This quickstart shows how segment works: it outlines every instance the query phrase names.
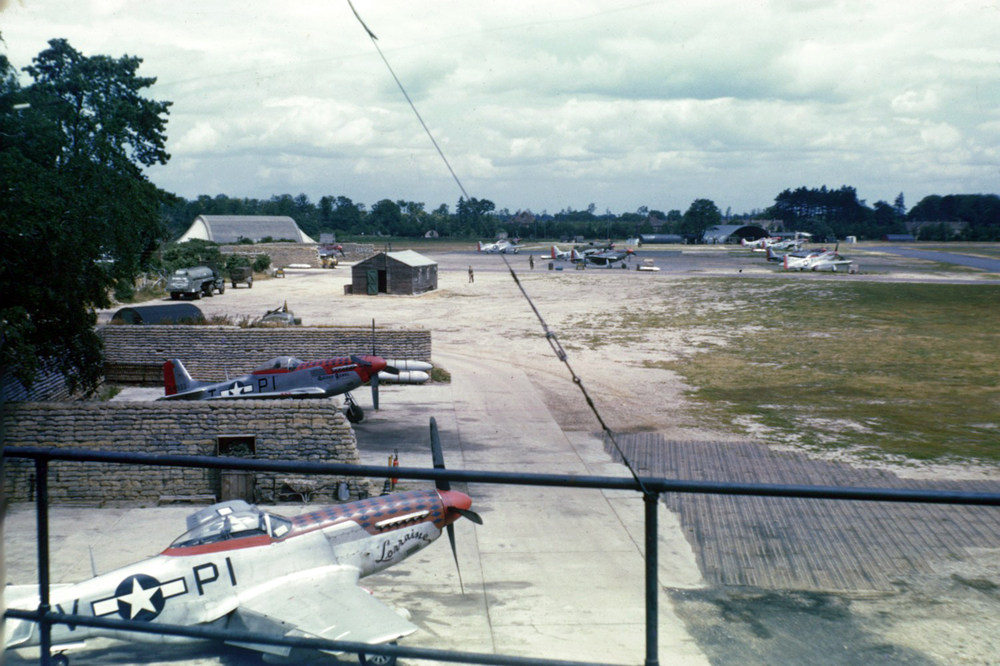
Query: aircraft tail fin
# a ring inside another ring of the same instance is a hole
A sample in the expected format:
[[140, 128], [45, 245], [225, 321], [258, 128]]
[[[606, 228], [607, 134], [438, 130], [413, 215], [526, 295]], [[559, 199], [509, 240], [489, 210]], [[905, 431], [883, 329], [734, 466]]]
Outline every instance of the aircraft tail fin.
[[187, 391], [197, 386], [197, 382], [195, 382], [187, 371], [180, 359], [170, 359], [163, 364], [165, 397]]
[[477, 241], [477, 251], [481, 252], [483, 249], [482, 243], [481, 241]]

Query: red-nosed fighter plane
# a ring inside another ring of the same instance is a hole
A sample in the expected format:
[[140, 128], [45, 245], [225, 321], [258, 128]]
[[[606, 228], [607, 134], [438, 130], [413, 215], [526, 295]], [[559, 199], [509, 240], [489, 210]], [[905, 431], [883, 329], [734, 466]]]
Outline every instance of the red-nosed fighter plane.
[[[179, 359], [167, 360], [163, 366], [165, 395], [158, 400], [189, 400], [322, 398], [343, 394], [347, 405], [346, 416], [355, 424], [363, 419], [363, 411], [349, 392], [366, 383], [371, 383], [374, 409], [379, 409], [378, 388], [380, 380], [393, 375], [397, 381], [407, 379], [415, 383], [428, 379], [425, 372], [431, 368], [430, 363], [402, 360], [387, 360], [375, 355], [342, 357], [306, 362], [291, 356], [281, 356], [272, 359], [246, 375], [220, 382], [204, 382], [193, 380]], [[403, 378], [401, 371], [409, 373]]]
[[[158, 555], [73, 585], [50, 586], [50, 607], [58, 613], [178, 625], [192, 625], [275, 636], [299, 636], [373, 644], [392, 642], [416, 631], [417, 627], [359, 586], [359, 579], [397, 564], [430, 544], [446, 530], [454, 552], [454, 522], [463, 516], [481, 525], [482, 519], [470, 509], [472, 500], [466, 494], [451, 490], [447, 481], [439, 481], [436, 489], [409, 491], [329, 506], [289, 519], [238, 500], [229, 500], [200, 510], [187, 517], [187, 531]], [[184, 638], [56, 623], [52, 628], [53, 651], [64, 665], [69, 660], [62, 652], [98, 635], [127, 641], [176, 642]], [[6, 619], [5, 650], [39, 645], [38, 625], [28, 620]], [[37, 586], [7, 586], [5, 593], [7, 607], [31, 610], [38, 608]], [[291, 648], [236, 640], [231, 644], [277, 657], [288, 657]], [[395, 664], [394, 655], [359, 655], [361, 663]], [[431, 436], [435, 467], [444, 469], [434, 421]]]

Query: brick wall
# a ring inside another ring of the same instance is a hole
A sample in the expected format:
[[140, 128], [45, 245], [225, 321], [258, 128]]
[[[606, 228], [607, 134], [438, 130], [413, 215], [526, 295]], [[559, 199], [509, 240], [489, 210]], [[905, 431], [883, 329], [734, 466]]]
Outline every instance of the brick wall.
[[[359, 464], [355, 433], [331, 400], [310, 400], [306, 401], [123, 402], [25, 403], [4, 406], [3, 445], [75, 448], [180, 455], [216, 455], [216, 436], [246, 434], [256, 436], [256, 458]], [[158, 503], [160, 499], [221, 494], [221, 470], [214, 470], [67, 462], [50, 463], [49, 490], [51, 502], [98, 505], [118, 501]], [[295, 488], [317, 487], [311, 499], [325, 501], [335, 498], [338, 482], [345, 481], [354, 499], [360, 491], [376, 494], [378, 486], [360, 478], [309, 477], [309, 481], [267, 473], [252, 473], [257, 491], [255, 500], [267, 500], [284, 488], [287, 480]], [[27, 501], [32, 497], [33, 461], [8, 457], [4, 462], [5, 495], [9, 501]]]
[[[110, 382], [162, 385], [162, 363], [169, 358], [179, 358], [194, 378], [199, 380], [222, 381], [228, 376], [235, 376], [249, 372], [271, 358], [283, 355], [292, 355], [306, 361], [355, 354], [370, 354], [372, 349], [372, 333], [370, 328], [317, 328], [295, 327], [243, 328], [224, 326], [106, 326], [101, 329], [105, 347], [105, 381]], [[377, 330], [375, 334], [376, 353], [386, 358], [400, 358], [431, 361], [431, 333], [427, 330]]]

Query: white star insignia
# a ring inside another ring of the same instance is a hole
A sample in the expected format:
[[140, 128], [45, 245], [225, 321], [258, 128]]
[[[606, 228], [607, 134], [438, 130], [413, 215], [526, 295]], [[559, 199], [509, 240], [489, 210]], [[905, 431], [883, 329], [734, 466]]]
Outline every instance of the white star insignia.
[[119, 600], [129, 604], [131, 609], [130, 619], [135, 619], [141, 610], [147, 610], [153, 613], [157, 613], [155, 606], [152, 602], [153, 595], [159, 590], [159, 586], [156, 585], [148, 589], [142, 588], [137, 579], [133, 579], [133, 583], [132, 590], [129, 594], [119, 597]]

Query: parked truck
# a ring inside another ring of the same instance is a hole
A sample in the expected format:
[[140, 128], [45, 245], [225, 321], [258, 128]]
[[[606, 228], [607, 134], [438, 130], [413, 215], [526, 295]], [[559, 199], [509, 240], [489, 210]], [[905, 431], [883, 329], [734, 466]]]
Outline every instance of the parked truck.
[[247, 284], [248, 288], [252, 288], [253, 284], [253, 268], [250, 266], [234, 266], [229, 269], [229, 274], [232, 286], [235, 289], [238, 283], [243, 282]]
[[198, 299], [204, 296], [213, 296], [214, 290], [223, 295], [225, 288], [225, 282], [224, 277], [210, 267], [204, 266], [177, 269], [171, 276], [167, 283], [167, 290], [173, 300], [177, 300], [184, 296]]

